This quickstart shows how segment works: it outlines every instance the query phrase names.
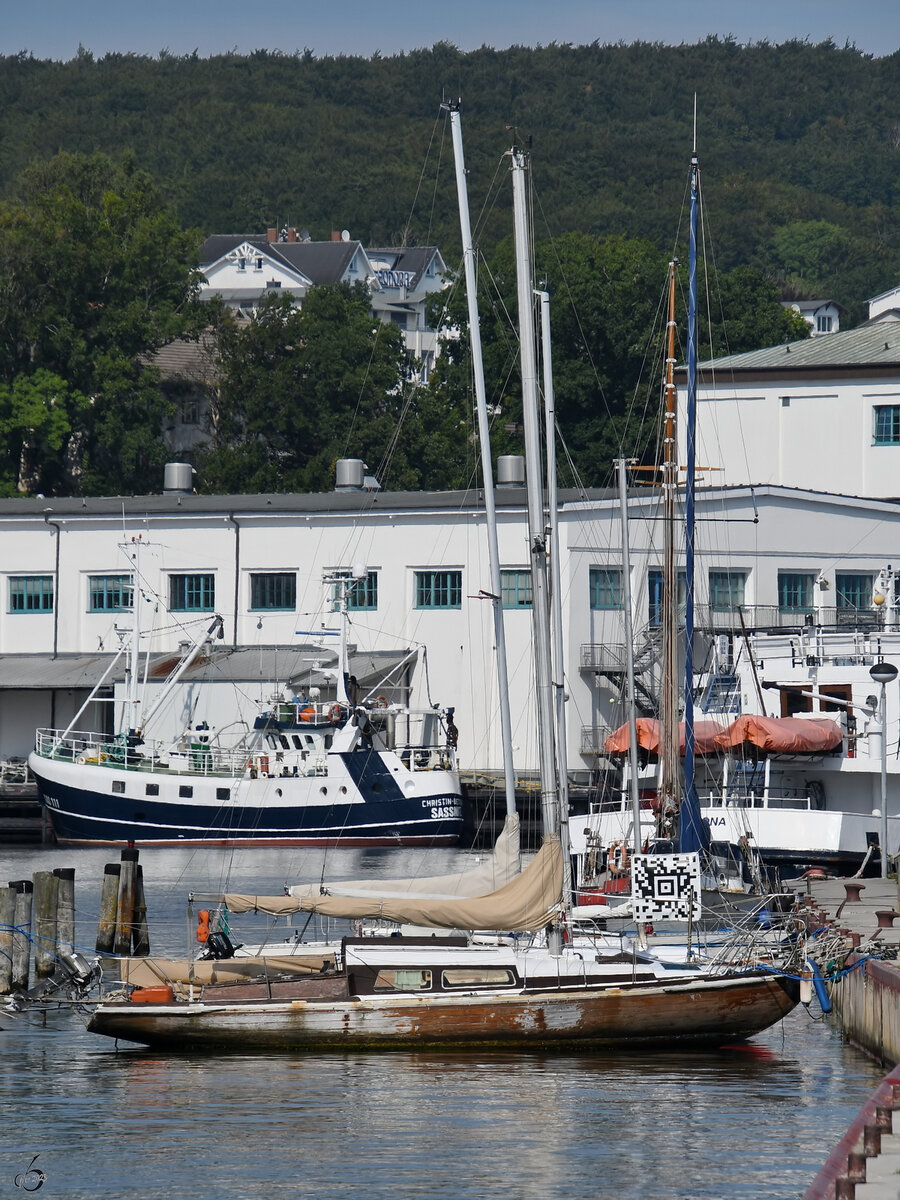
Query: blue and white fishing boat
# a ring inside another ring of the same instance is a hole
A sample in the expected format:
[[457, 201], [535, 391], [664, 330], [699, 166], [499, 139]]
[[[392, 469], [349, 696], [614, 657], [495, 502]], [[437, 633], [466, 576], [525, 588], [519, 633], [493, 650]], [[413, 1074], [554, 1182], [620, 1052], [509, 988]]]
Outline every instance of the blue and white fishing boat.
[[388, 700], [378, 683], [364, 693], [348, 670], [347, 623], [348, 595], [357, 582], [352, 571], [343, 570], [326, 579], [326, 588], [336, 589], [340, 627], [334, 696], [326, 699], [316, 687], [306, 697], [276, 698], [235, 743], [224, 745], [215, 731], [196, 721], [176, 738], [154, 740], [147, 732], [166, 700], [211, 640], [222, 633], [222, 618], [216, 616], [182, 657], [161, 691], [144, 711], [138, 693], [136, 606], [127, 679], [132, 690], [121, 727], [113, 736], [74, 730], [40, 729], [28, 763], [59, 844], [136, 844], [409, 846], [457, 843], [463, 828], [462, 795], [456, 767], [453, 710], [417, 710]]

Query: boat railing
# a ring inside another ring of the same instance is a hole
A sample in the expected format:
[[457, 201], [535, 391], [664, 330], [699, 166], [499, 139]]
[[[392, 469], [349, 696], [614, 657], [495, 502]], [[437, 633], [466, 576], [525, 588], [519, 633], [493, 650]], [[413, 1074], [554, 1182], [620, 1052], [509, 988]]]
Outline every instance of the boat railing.
[[241, 776], [250, 764], [247, 749], [226, 749], [198, 740], [181, 743], [174, 747], [167, 743], [147, 742], [132, 744], [124, 734], [113, 737], [92, 732], [39, 729], [36, 734], [35, 753], [44, 758], [119, 769], [150, 771], [170, 769], [189, 774]]

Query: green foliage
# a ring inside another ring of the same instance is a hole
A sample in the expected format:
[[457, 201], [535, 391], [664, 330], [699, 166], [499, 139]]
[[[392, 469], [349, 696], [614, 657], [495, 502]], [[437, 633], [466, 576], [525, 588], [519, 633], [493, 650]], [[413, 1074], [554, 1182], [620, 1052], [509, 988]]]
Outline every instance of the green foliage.
[[209, 490], [269, 492], [326, 490], [333, 485], [333, 464], [338, 457], [358, 457], [374, 464], [388, 454], [402, 399], [401, 384], [405, 362], [400, 331], [373, 319], [368, 294], [362, 285], [341, 284], [314, 288], [306, 297], [302, 309], [292, 307], [290, 296], [268, 295], [247, 325], [239, 325], [227, 314], [221, 314], [217, 331], [217, 351], [221, 380], [214, 412], [214, 443], [199, 465]]
[[66, 475], [65, 451], [72, 433], [81, 427], [89, 404], [82, 394], [70, 388], [63, 379], [44, 368], [38, 368], [33, 374], [17, 376], [11, 384], [0, 383], [0, 441], [5, 451], [0, 469], [0, 495], [10, 496], [25, 492], [52, 493], [59, 488]]
[[68, 409], [72, 421], [56, 467], [46, 482], [51, 490], [68, 487], [76, 491], [145, 490], [158, 476], [165, 454], [159, 435], [166, 410], [156, 372], [146, 366], [146, 356], [175, 337], [194, 333], [200, 328], [195, 262], [199, 235], [183, 231], [145, 172], [139, 170], [131, 154], [115, 164], [101, 154], [86, 156], [65, 153], [32, 165], [22, 173], [17, 198], [0, 207], [0, 380], [21, 397], [33, 389], [49, 395], [47, 379], [64, 380], [72, 396], [91, 399]]

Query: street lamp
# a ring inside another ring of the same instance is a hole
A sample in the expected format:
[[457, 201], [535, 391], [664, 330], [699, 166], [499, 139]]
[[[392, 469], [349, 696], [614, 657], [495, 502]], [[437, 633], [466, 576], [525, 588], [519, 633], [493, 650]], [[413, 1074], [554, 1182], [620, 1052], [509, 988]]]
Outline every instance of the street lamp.
[[880, 685], [881, 763], [881, 823], [880, 838], [881, 874], [884, 879], [888, 876], [887, 827], [887, 752], [886, 685], [897, 679], [898, 669], [895, 665], [881, 661], [871, 666], [869, 672], [873, 681]]

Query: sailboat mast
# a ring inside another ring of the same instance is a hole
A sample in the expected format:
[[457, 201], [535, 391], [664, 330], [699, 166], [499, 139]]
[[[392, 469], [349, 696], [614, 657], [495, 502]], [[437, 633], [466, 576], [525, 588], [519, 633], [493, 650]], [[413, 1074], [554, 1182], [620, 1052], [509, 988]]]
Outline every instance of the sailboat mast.
[[511, 149], [516, 256], [517, 291], [526, 469], [529, 548], [532, 584], [539, 756], [543, 829], [546, 836], [561, 832], [561, 822], [567, 815], [560, 812], [557, 788], [546, 538], [544, 514], [538, 410], [538, 395], [531, 267], [531, 242], [526, 193], [527, 155], [515, 148]]
[[676, 505], [678, 482], [676, 421], [677, 417], [677, 402], [674, 378], [675, 358], [675, 260], [669, 263], [669, 283], [667, 337], [664, 392], [664, 449], [662, 473], [664, 533], [664, 547], [662, 613], [662, 733], [660, 751], [660, 783], [659, 790], [660, 812], [664, 820], [679, 809], [680, 799], [679, 763], [678, 658], [678, 600], [675, 552]]
[[502, 604], [502, 586], [490, 440], [477, 295], [474, 246], [471, 231], [463, 151], [461, 123], [461, 100], [445, 105], [449, 110], [454, 157], [465, 274], [470, 338], [480, 445], [488, 545], [497, 672], [506, 809], [508, 817], [516, 812], [515, 787], [506, 646]]
[[694, 641], [694, 585], [696, 434], [697, 346], [697, 246], [699, 195], [699, 165], [695, 147], [691, 160], [690, 181], [689, 300], [688, 308], [686, 442], [685, 525], [685, 632], [684, 707], [685, 750], [684, 761], [684, 794], [691, 799], [695, 789], [695, 741], [693, 705], [694, 683], [693, 645]]
[[550, 577], [552, 608], [551, 658], [556, 728], [557, 779], [560, 813], [568, 813], [568, 787], [565, 670], [565, 660], [563, 632], [559, 526], [555, 428], [555, 401], [554, 397], [549, 293], [538, 289], [535, 293], [540, 302], [544, 401], [544, 422], [546, 446], [547, 523], [550, 546]]

